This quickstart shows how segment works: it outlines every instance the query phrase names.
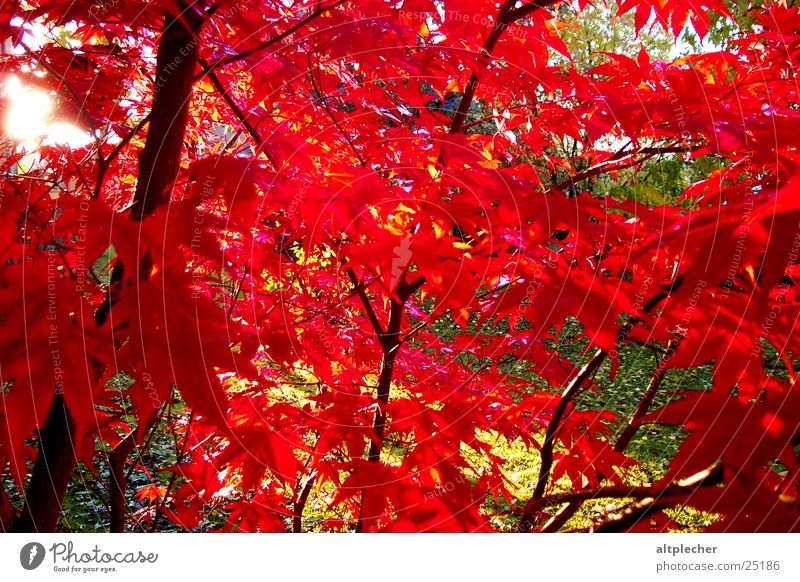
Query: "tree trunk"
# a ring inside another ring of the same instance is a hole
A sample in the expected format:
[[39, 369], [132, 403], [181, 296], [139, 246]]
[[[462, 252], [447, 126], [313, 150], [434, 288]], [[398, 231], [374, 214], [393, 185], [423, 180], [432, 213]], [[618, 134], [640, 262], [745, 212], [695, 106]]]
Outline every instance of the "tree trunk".
[[57, 394], [52, 402], [46, 422], [39, 434], [39, 449], [32, 475], [25, 497], [25, 502], [22, 512], [14, 523], [11, 531], [19, 533], [54, 532], [56, 528], [68, 483], [76, 462], [73, 443], [74, 426], [61, 394]]

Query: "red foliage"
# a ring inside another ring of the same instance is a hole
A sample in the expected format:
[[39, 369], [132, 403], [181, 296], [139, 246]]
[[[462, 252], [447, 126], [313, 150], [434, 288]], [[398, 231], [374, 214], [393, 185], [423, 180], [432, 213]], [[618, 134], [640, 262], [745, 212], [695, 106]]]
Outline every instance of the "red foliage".
[[[64, 394], [79, 458], [91, 460], [97, 439], [112, 446], [138, 426], [137, 442], [176, 388], [193, 416], [168, 418], [180, 447], [168, 486], [147, 485], [137, 501], [185, 528], [198, 528], [220, 512], [227, 531], [281, 531], [300, 527], [309, 497], [329, 519], [317, 527], [366, 531], [482, 531], [494, 528], [502, 506], [526, 529], [542, 529], [562, 503], [548, 496], [557, 484], [577, 503], [595, 496], [634, 499], [626, 514], [605, 516], [596, 526], [640, 531], [676, 527], [664, 510], [684, 503], [721, 516], [712, 528], [742, 531], [796, 531], [798, 527], [800, 405], [792, 362], [798, 355], [800, 212], [798, 191], [800, 12], [775, 3], [758, 15], [759, 26], [726, 49], [665, 63], [641, 51], [637, 58], [613, 54], [586, 73], [574, 68], [559, 34], [558, 1], [461, 2], [451, 10], [429, 1], [215, 2], [106, 2], [70, 0], [1, 8], [0, 39], [16, 48], [2, 57], [3, 74], [36, 84], [56, 101], [55, 117], [90, 134], [82, 147], [3, 145], [0, 202], [0, 464], [21, 486], [37, 455], [29, 440], [41, 429], [57, 390]], [[625, 471], [638, 463], [613, 441], [619, 411], [582, 409], [574, 400], [606, 359], [615, 373], [620, 348], [633, 342], [670, 348], [655, 371], [713, 364], [713, 386], [671, 398], [666, 406], [630, 421], [681, 426], [688, 432], [663, 479], [626, 492]], [[169, 200], [140, 222], [129, 217], [145, 135], [153, 92], [160, 89], [151, 76], [166, 13], [189, 25], [201, 13], [200, 52], [178, 177]], [[686, 188], [680, 203], [653, 207], [591, 193], [593, 180], [641, 165], [661, 154], [716, 159], [718, 169]], [[724, 2], [622, 0], [618, 12], [634, 11], [637, 33], [651, 20], [677, 35], [688, 25], [705, 35], [711, 11], [728, 16]], [[545, 458], [532, 499], [515, 499], [506, 460], [491, 443], [517, 440]], [[554, 350], [553, 341], [569, 317], [578, 319], [594, 355], [582, 370]], [[66, 26], [69, 45], [23, 33]], [[786, 362], [781, 374], [763, 364], [767, 344]], [[440, 325], [450, 319], [462, 330], [452, 337]]]

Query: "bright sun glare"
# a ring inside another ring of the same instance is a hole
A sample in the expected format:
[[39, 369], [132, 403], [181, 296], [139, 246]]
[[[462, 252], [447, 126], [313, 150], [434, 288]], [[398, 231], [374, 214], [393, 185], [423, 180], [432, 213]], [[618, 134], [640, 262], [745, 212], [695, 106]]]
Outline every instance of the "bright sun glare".
[[34, 147], [39, 140], [45, 145], [64, 145], [74, 149], [85, 146], [90, 140], [90, 136], [73, 125], [68, 123], [53, 121], [52, 116], [54, 106], [52, 98], [45, 92], [40, 89], [26, 86], [15, 76], [9, 76], [4, 85], [4, 93], [8, 101], [4, 123], [5, 132], [13, 139], [22, 143], [27, 148]]

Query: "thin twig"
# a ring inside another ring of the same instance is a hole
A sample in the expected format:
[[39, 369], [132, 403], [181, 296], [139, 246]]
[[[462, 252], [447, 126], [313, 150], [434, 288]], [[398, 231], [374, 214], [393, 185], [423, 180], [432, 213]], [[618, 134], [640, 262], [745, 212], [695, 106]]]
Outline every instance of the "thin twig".
[[[384, 332], [377, 334], [382, 348], [382, 355], [378, 380], [376, 387], [376, 394], [378, 402], [373, 421], [373, 438], [370, 442], [368, 454], [368, 462], [379, 463], [381, 452], [383, 448], [386, 419], [386, 408], [389, 402], [393, 375], [395, 368], [396, 358], [400, 351], [401, 343], [401, 329], [405, 303], [422, 285], [425, 281], [425, 277], [420, 277], [409, 283], [403, 273], [400, 279], [394, 295], [390, 300], [390, 304], [387, 328]], [[356, 527], [356, 532], [362, 531], [364, 518], [363, 512], [365, 495], [369, 492], [365, 488], [362, 492], [362, 501], [359, 508], [359, 515]]]
[[668, 498], [676, 494], [691, 493], [702, 487], [719, 485], [722, 481], [723, 473], [721, 464], [716, 464], [711, 467], [680, 482], [666, 486], [661, 490], [647, 494], [641, 499], [618, 515], [611, 518], [594, 528], [594, 532], [618, 532], [627, 531], [656, 511], [672, 506], [675, 502]]

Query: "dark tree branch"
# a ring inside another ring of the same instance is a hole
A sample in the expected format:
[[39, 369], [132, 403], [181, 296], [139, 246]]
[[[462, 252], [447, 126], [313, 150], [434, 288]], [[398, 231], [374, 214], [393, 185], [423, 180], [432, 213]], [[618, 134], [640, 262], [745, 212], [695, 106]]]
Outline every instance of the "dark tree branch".
[[[251, 123], [242, 109], [234, 100], [215, 72], [209, 72], [209, 78], [212, 84], [250, 136], [257, 146], [262, 144], [262, 140], [258, 133], [257, 128]], [[205, 62], [200, 59], [201, 67]]]
[[362, 167], [366, 168], [367, 164], [358, 150], [351, 136], [346, 132], [337, 118], [332, 111], [325, 95], [323, 95], [321, 87], [317, 82], [314, 76], [314, 71], [309, 55], [309, 76], [313, 90], [317, 93], [317, 98], [312, 98], [315, 103], [321, 105], [323, 110], [332, 122], [339, 133], [343, 137], [354, 154]]
[[551, 187], [549, 191], [562, 191], [574, 187], [583, 181], [599, 175], [631, 168], [637, 166], [659, 154], [674, 153], [687, 153], [698, 149], [693, 147], [673, 146], [643, 148], [637, 151], [621, 151], [616, 153], [607, 160], [574, 175]]
[[666, 352], [664, 357], [658, 364], [652, 375], [644, 394], [628, 422], [614, 445], [614, 450], [621, 453], [625, 451], [638, 429], [642, 417], [646, 414], [653, 402], [656, 395], [665, 376], [667, 362], [670, 358], [679, 344], [679, 340], [672, 340], [668, 342]]
[[306, 504], [317, 477], [317, 473], [313, 471], [307, 478], [303, 485], [297, 498], [293, 504], [293, 516], [292, 533], [302, 533], [302, 518], [304, 510]]
[[[537, 10], [545, 8], [558, 2], [560, 0], [537, 0], [515, 9], [516, 0], [507, 0], [501, 7], [492, 29], [484, 44], [484, 50], [487, 55], [492, 53], [503, 33], [511, 24], [531, 14]], [[478, 76], [474, 70], [471, 74], [453, 118], [449, 130], [450, 134], [460, 133], [463, 129], [469, 110], [474, 99], [479, 81]]]
[[166, 15], [157, 54], [154, 95], [145, 147], [141, 152], [136, 189], [130, 209], [131, 219], [142, 220], [150, 215], [158, 206], [168, 201], [180, 167], [180, 161], [188, 115], [188, 109], [198, 58], [199, 40], [198, 31], [205, 20], [184, 3], [179, 1], [179, 5], [183, 10], [181, 17]]
[[[389, 403], [392, 379], [397, 355], [399, 354], [401, 345], [401, 329], [405, 303], [422, 285], [425, 281], [424, 277], [420, 277], [409, 283], [404, 274], [400, 279], [395, 294], [390, 300], [388, 323], [386, 330], [378, 335], [383, 352], [380, 367], [379, 377], [376, 387], [378, 401], [373, 423], [373, 438], [370, 442], [368, 457], [369, 462], [380, 463], [380, 457], [384, 442], [386, 418], [386, 408]], [[360, 532], [363, 528], [363, 515], [364, 497], [368, 494], [365, 489], [362, 493], [362, 500], [356, 531]]]
[[120, 141], [109, 154], [107, 157], [101, 159], [98, 164], [98, 170], [95, 184], [95, 188], [92, 196], [95, 200], [99, 198], [105, 181], [106, 174], [110, 166], [132, 139], [150, 120], [150, 112], [145, 117], [138, 122]]
[[246, 59], [250, 56], [262, 51], [281, 42], [299, 30], [324, 13], [329, 11], [343, 4], [347, 0], [339, 0], [327, 6], [322, 6], [321, 2], [318, 2], [314, 10], [308, 15], [290, 27], [285, 31], [263, 42], [252, 48], [237, 54], [224, 57], [215, 62], [204, 67], [197, 79], [201, 78], [217, 68]]
[[507, 19], [509, 23], [512, 23], [528, 16], [537, 10], [545, 8], [555, 4], [561, 0], [534, 0], [510, 11]]
[[40, 533], [55, 532], [68, 482], [77, 461], [73, 445], [74, 433], [74, 424], [61, 394], [57, 393], [52, 401], [46, 422], [39, 434], [39, 448], [31, 479], [25, 494], [25, 502], [21, 513], [15, 521], [11, 531], [17, 533]]
[[[523, 511], [519, 527], [520, 532], [530, 532], [534, 524], [534, 514], [530, 507], [534, 507], [537, 500], [543, 498], [548, 484], [553, 464], [553, 448], [560, 429], [562, 420], [566, 413], [568, 405], [582, 389], [586, 381], [593, 375], [608, 356], [608, 352], [598, 349], [589, 361], [572, 380], [562, 394], [547, 428], [545, 438], [541, 452], [541, 466], [533, 494], [530, 500]], [[619, 329], [617, 336], [617, 345], [621, 345], [629, 334], [635, 321], [630, 321]], [[645, 314], [656, 307], [658, 303], [651, 300], [649, 307], [644, 308]], [[564, 512], [577, 511], [577, 507], [564, 508]], [[568, 515], [562, 520], [566, 522]], [[549, 522], [545, 527], [552, 526]]]
[[[598, 349], [567, 386], [560, 397], [547, 428], [545, 437], [541, 450], [541, 466], [532, 497], [534, 500], [542, 497], [548, 484], [553, 463], [553, 449], [564, 417], [570, 403], [599, 368], [608, 354], [604, 350]], [[521, 531], [529, 531], [532, 524], [532, 515], [527, 510], [527, 505], [520, 524]]]
[[[151, 525], [150, 532], [154, 531], [163, 513], [167, 503], [177, 482], [178, 472], [173, 470], [163, 495], [159, 501], [153, 514], [153, 519]], [[191, 427], [194, 417], [194, 412], [191, 411], [187, 420], [186, 431], [184, 437], [180, 446], [178, 446], [178, 438], [175, 434], [176, 461], [175, 466], [180, 465], [184, 460], [190, 436]]]
[[127, 508], [125, 497], [130, 471], [125, 472], [125, 466], [131, 453], [136, 447], [137, 437], [142, 433], [152, 434], [151, 431], [160, 415], [161, 409], [156, 413], [152, 415], [145, 423], [129, 433], [124, 439], [117, 444], [108, 456], [110, 474], [109, 483], [110, 533], [123, 533], [127, 518]]
[[126, 510], [125, 495], [127, 484], [125, 477], [125, 465], [130, 454], [134, 450], [136, 439], [136, 430], [132, 432], [116, 445], [109, 455], [109, 466], [110, 470], [109, 487], [110, 522], [110, 533], [123, 533], [126, 521]]
[[379, 339], [383, 337], [384, 333], [382, 326], [374, 310], [371, 301], [367, 295], [364, 287], [359, 281], [353, 269], [348, 267], [346, 270], [347, 274], [350, 279], [359, 298], [376, 335]]
[[641, 499], [619, 514], [605, 521], [595, 528], [594, 532], [603, 533], [622, 532], [627, 531], [655, 512], [673, 506], [676, 502], [671, 498], [677, 494], [690, 494], [700, 488], [719, 485], [722, 481], [723, 473], [721, 464], [717, 464], [681, 482], [668, 485], [662, 489], [639, 495]]
[[554, 533], [560, 531], [561, 529], [567, 522], [581, 507], [581, 503], [573, 500], [572, 502], [566, 503], [555, 515], [538, 530], [541, 533]]
[[88, 127], [97, 150], [97, 156], [102, 156], [97, 129], [93, 119], [86, 110], [84, 106], [85, 102], [85, 98], [82, 99], [64, 76], [60, 73], [40, 54], [35, 54], [22, 40], [18, 40], [19, 44], [29, 54], [52, 76], [59, 81], [59, 85], [67, 91], [75, 104], [80, 104], [79, 109], [79, 113], [84, 120]]

